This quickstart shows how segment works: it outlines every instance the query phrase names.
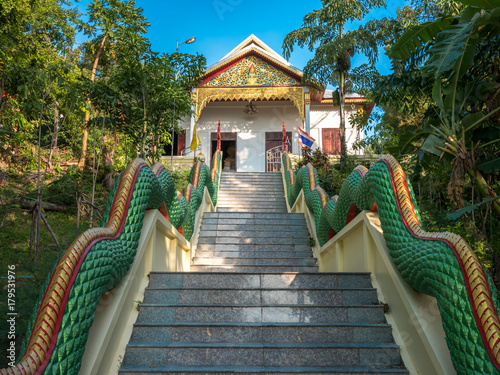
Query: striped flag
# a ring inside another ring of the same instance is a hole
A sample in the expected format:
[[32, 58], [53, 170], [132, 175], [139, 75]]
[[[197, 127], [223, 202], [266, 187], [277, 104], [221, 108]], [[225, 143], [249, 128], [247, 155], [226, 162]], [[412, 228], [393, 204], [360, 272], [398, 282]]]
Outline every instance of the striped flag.
[[299, 127], [298, 128], [298, 133], [299, 145], [303, 148], [307, 146], [308, 147], [312, 147], [312, 146], [315, 141], [316, 140], [309, 135], [309, 134]]

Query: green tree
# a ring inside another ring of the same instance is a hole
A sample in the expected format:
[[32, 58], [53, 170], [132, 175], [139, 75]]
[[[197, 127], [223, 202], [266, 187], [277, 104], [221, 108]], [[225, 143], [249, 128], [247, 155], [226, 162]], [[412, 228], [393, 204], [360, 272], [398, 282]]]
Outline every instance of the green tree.
[[[411, 28], [405, 32], [391, 50], [392, 57], [408, 60], [416, 54], [422, 54], [424, 62], [421, 72], [423, 77], [433, 81], [432, 98], [434, 102], [433, 111], [428, 113], [424, 122], [425, 128], [402, 139], [402, 148], [407, 149], [415, 140], [424, 139], [420, 147], [421, 155], [429, 154], [448, 159], [452, 167], [452, 174], [448, 189], [451, 200], [460, 208], [464, 206], [462, 197], [464, 174], [468, 176], [483, 197], [490, 200], [496, 213], [500, 216], [500, 202], [495, 191], [487, 182], [482, 173], [500, 172], [500, 132], [491, 129], [498, 129], [499, 125], [497, 112], [500, 111], [500, 103], [495, 99], [500, 91], [500, 84], [498, 63], [500, 42], [500, 2], [484, 2], [480, 0], [461, 0], [462, 9], [459, 15], [448, 15]], [[487, 130], [493, 138], [485, 142], [483, 136]]]
[[160, 56], [152, 51], [148, 40], [142, 36], [128, 31], [120, 35], [116, 50], [118, 64], [112, 77], [113, 83], [121, 93], [119, 106], [121, 112], [120, 123], [127, 125], [122, 127], [123, 131], [132, 136], [136, 141], [141, 157], [148, 157], [152, 163], [158, 159], [161, 145], [170, 142], [171, 120], [175, 121], [191, 113], [191, 98], [189, 89], [196, 84], [205, 66], [205, 58], [200, 55], [191, 55], [175, 53], [170, 55], [164, 54]]
[[[378, 48], [376, 35], [362, 28], [348, 31], [351, 21], [362, 20], [371, 10], [385, 5], [384, 0], [323, 0], [321, 9], [313, 11], [305, 16], [301, 27], [287, 34], [283, 43], [284, 56], [288, 59], [295, 45], [306, 47], [315, 53], [313, 58], [308, 62], [304, 70], [304, 82], [314, 85], [315, 80], [325, 87], [330, 84], [338, 87], [338, 101], [340, 108], [341, 165], [343, 164], [347, 153], [345, 138], [345, 100], [346, 92], [357, 90], [366, 86], [366, 81], [377, 75], [374, 66], [378, 56]], [[356, 53], [363, 53], [368, 59], [368, 64], [363, 64], [351, 70], [351, 57]]]
[[[142, 14], [142, 8], [136, 8], [134, 0], [94, 0], [88, 5], [87, 14], [89, 17], [89, 22], [80, 24], [84, 34], [93, 39], [93, 44], [97, 46], [91, 69], [90, 80], [94, 82], [100, 58], [106, 44], [113, 44], [117, 34], [126, 29], [128, 32], [139, 35], [145, 33], [149, 24], [146, 19]], [[83, 132], [81, 157], [79, 163], [79, 167], [83, 168], [87, 154], [88, 130], [87, 124], [90, 118], [90, 113], [86, 113], [84, 121]]]

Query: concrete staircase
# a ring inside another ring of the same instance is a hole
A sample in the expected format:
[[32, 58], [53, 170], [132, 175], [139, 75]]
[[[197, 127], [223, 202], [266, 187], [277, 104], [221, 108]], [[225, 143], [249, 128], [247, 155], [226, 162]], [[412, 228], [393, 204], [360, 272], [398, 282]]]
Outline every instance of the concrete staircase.
[[309, 236], [303, 215], [287, 213], [280, 174], [238, 173], [223, 172], [217, 213], [208, 213], [204, 216], [196, 254], [189, 273], [151, 273], [149, 285], [120, 370], [121, 375], [158, 374], [369, 374], [409, 374], [402, 364], [398, 347], [394, 342], [390, 326], [385, 321], [383, 306], [379, 304], [368, 273], [318, 273], [309, 243]]

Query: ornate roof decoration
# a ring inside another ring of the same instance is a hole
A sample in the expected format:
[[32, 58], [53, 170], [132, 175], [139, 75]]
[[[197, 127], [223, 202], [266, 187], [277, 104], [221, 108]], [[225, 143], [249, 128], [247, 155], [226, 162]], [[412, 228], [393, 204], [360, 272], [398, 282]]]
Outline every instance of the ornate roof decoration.
[[[283, 75], [291, 77], [294, 81], [293, 85], [300, 84], [301, 78], [303, 74], [299, 69], [295, 67], [255, 36], [251, 35], [225, 56], [219, 61], [208, 68], [202, 79], [202, 86], [216, 78], [232, 68], [242, 60], [248, 59], [250, 57], [255, 57], [265, 63], [270, 67], [274, 67], [275, 71], [280, 71]], [[255, 64], [257, 69], [260, 67]]]
[[292, 67], [292, 65], [280, 55], [277, 53], [261, 40], [253, 34], [248, 37], [220, 60], [223, 61], [235, 55], [239, 52], [249, 47], [254, 47], [258, 48], [266, 53], [283, 64]]
[[204, 86], [209, 87], [223, 87], [246, 86], [262, 85], [271, 86], [278, 86], [300, 85], [300, 81], [286, 74], [269, 63], [255, 56], [249, 56], [241, 60], [229, 68], [218, 75], [210, 79]]
[[304, 119], [304, 87], [275, 87], [263, 86], [261, 87], [231, 87], [227, 88], [213, 87], [207, 87], [199, 88], [193, 94], [193, 98], [196, 104], [195, 117], [197, 122], [202, 111], [208, 103], [215, 101], [232, 101], [273, 100], [290, 100], [298, 110], [300, 118]]
[[[316, 94], [312, 93], [301, 82], [303, 72], [292, 65], [258, 38], [252, 34], [219, 61], [208, 68], [201, 78], [201, 86], [192, 91], [195, 108], [195, 122], [199, 119], [203, 110], [210, 102], [219, 101], [247, 101], [270, 100], [290, 100], [297, 109], [302, 120], [305, 118], [305, 106], [310, 105], [312, 101], [321, 105], [332, 108], [327, 104], [332, 103], [331, 95], [325, 97], [325, 89]], [[362, 98], [352, 98], [351, 104], [364, 104], [366, 100]]]

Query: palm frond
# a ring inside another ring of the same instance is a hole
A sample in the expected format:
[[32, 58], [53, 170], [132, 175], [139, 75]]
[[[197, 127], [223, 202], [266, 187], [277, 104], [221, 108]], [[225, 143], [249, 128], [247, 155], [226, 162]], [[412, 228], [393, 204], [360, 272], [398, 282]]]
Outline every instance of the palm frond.
[[404, 60], [408, 59], [425, 45], [433, 40], [437, 34], [447, 28], [454, 19], [455, 17], [447, 16], [440, 19], [415, 26], [407, 30], [396, 42], [389, 51], [389, 56], [396, 59]]

